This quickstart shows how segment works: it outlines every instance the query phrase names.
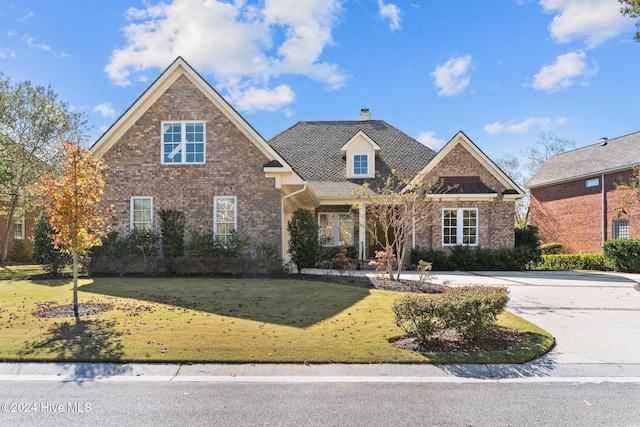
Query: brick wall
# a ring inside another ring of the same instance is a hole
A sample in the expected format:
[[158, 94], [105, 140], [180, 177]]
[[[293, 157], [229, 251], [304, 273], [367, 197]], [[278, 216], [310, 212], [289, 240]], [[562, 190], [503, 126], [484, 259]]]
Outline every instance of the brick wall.
[[[103, 156], [107, 173], [103, 203], [114, 205], [116, 218], [121, 229], [128, 230], [130, 215], [130, 197], [135, 196], [152, 196], [154, 205], [154, 224], [157, 224], [157, 212], [161, 209], [176, 209], [184, 212], [186, 217], [186, 239], [192, 230], [209, 231], [213, 229], [213, 196], [237, 196], [237, 231], [240, 237], [249, 237], [253, 244], [263, 242], [280, 246], [280, 190], [275, 188], [273, 179], [264, 177], [263, 166], [268, 160], [185, 76], [181, 76]], [[161, 165], [161, 122], [168, 120], [201, 120], [206, 122], [206, 165]]]
[[[556, 185], [531, 189], [530, 222], [537, 226], [542, 243], [557, 242], [563, 244], [562, 253], [602, 253], [603, 227], [606, 240], [613, 238], [613, 220], [618, 219], [616, 208], [625, 207], [626, 214], [621, 214], [620, 219], [629, 219], [630, 237], [640, 238], [639, 209], [636, 202], [629, 206], [623, 199], [625, 194], [615, 190], [618, 184], [629, 181], [632, 171], [625, 171], [605, 175], [604, 180], [605, 191], [604, 206], [601, 185], [587, 188], [585, 184], [586, 179], [595, 178], [602, 179], [600, 175]], [[606, 217], [603, 222], [603, 207]]]
[[[515, 207], [513, 201], [506, 201], [499, 195], [494, 201], [445, 201], [437, 204], [434, 208], [433, 220], [416, 232], [416, 245], [436, 249], [442, 249], [442, 208], [478, 208], [478, 235], [479, 245], [485, 248], [494, 249], [514, 246], [515, 242]], [[479, 176], [481, 180], [486, 186], [499, 193], [508, 189], [463, 146], [459, 144], [451, 150], [431, 172], [424, 177], [424, 182], [431, 183], [437, 182], [439, 177], [452, 176]]]

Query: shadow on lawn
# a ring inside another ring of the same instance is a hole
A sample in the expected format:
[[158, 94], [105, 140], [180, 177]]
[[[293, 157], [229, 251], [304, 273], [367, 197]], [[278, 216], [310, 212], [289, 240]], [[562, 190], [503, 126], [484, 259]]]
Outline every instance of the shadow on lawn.
[[[115, 326], [114, 321], [96, 320], [66, 320], [61, 323], [54, 324], [36, 340], [26, 343], [25, 347], [17, 353], [21, 355], [37, 358], [39, 354], [46, 354], [52, 356], [54, 360], [90, 362], [88, 361], [115, 362], [122, 360], [124, 352], [120, 338], [122, 334]], [[87, 376], [98, 374], [98, 372], [91, 372], [95, 367], [91, 368], [91, 364], [86, 364], [85, 371], [76, 374]]]
[[161, 279], [95, 278], [92, 283], [81, 286], [79, 291], [125, 298], [167, 305], [168, 309], [180, 314], [193, 315], [187, 312], [191, 310], [261, 322], [301, 328], [305, 328], [332, 317], [350, 307], [370, 295], [369, 290], [361, 287], [294, 280], [258, 279], [159, 278]]

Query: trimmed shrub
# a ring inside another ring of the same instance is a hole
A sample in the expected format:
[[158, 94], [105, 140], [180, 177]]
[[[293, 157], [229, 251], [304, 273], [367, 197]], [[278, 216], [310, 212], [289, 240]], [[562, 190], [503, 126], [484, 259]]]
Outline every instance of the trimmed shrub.
[[541, 253], [542, 255], [546, 255], [559, 254], [562, 248], [562, 244], [560, 243], [548, 243], [540, 246]]
[[583, 270], [606, 271], [611, 270], [610, 264], [603, 254], [551, 254], [549, 255], [542, 255], [541, 261], [537, 263], [536, 268], [546, 270]]
[[47, 214], [43, 212], [35, 222], [33, 230], [33, 245], [32, 256], [34, 261], [39, 264], [45, 266], [48, 270], [54, 274], [58, 274], [61, 269], [70, 262], [70, 257], [62, 251], [56, 248], [53, 242], [53, 238], [55, 231], [49, 222]]
[[519, 265], [521, 269], [528, 269], [535, 265], [540, 259], [541, 254], [540, 247], [540, 243], [538, 235], [538, 228], [529, 224], [515, 227], [515, 260]]
[[171, 209], [163, 209], [158, 211], [158, 215], [160, 224], [160, 231], [162, 239], [162, 252], [165, 257], [182, 257], [184, 254], [185, 240], [184, 242], [185, 216], [183, 212]]
[[419, 246], [412, 249], [410, 253], [410, 263], [416, 269], [420, 261], [430, 262], [432, 265], [432, 270], [439, 271], [455, 270], [457, 268], [449, 262], [447, 254], [445, 251], [425, 248]]
[[319, 226], [314, 217], [312, 212], [303, 208], [298, 208], [293, 213], [292, 217], [287, 226], [290, 237], [288, 252], [291, 256], [292, 262], [296, 265], [298, 273], [304, 268], [314, 267], [319, 260], [321, 247], [318, 239], [319, 233]]
[[433, 271], [464, 270], [468, 271], [473, 270], [503, 270], [519, 270], [520, 266], [517, 261], [517, 249], [510, 248], [492, 249], [486, 249], [481, 247], [455, 246], [448, 255], [445, 251], [427, 249], [419, 247], [412, 249], [410, 256], [410, 262], [415, 269], [421, 261], [431, 262]]
[[615, 239], [604, 242], [603, 247], [603, 252], [606, 259], [613, 267], [616, 271], [636, 273], [640, 271], [640, 239]]
[[403, 329], [408, 336], [415, 338], [422, 344], [426, 344], [431, 340], [440, 336], [451, 328], [466, 338], [473, 341], [480, 340], [486, 336], [496, 325], [498, 316], [503, 312], [509, 300], [508, 291], [505, 287], [473, 286], [463, 286], [465, 287], [449, 288], [442, 294], [430, 295], [408, 295], [397, 300], [393, 303], [392, 308], [396, 325]]
[[21, 239], [15, 239], [13, 243], [13, 247], [12, 252], [9, 258], [12, 261], [20, 263], [28, 264], [33, 262], [32, 253], [32, 249], [30, 248], [28, 243]]
[[263, 242], [256, 245], [254, 249], [254, 252], [257, 259], [277, 259], [280, 255], [278, 246], [273, 244]]

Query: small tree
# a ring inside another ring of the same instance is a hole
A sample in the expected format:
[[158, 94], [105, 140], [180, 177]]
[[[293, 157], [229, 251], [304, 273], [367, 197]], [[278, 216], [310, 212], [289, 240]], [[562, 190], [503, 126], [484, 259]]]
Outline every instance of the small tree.
[[162, 252], [165, 257], [182, 257], [184, 253], [185, 242], [184, 238], [185, 222], [185, 216], [183, 212], [171, 209], [163, 209], [158, 212], [160, 223], [160, 230], [162, 238]]
[[292, 219], [288, 222], [288, 229], [290, 236], [289, 247], [288, 252], [291, 256], [292, 261], [296, 264], [298, 274], [300, 274], [302, 269], [315, 266], [320, 256], [321, 248], [319, 241], [319, 227], [311, 211], [301, 208], [297, 208], [293, 213]]
[[73, 262], [73, 307], [75, 319], [79, 321], [78, 297], [77, 293], [79, 257], [85, 254], [90, 248], [101, 245], [101, 238], [104, 234], [105, 217], [99, 210], [97, 204], [100, 200], [104, 185], [102, 174], [103, 169], [100, 161], [94, 159], [88, 150], [82, 147], [79, 139], [75, 141], [61, 141], [64, 156], [61, 162], [62, 176], [57, 179], [45, 173], [41, 183], [33, 187], [33, 192], [43, 197], [46, 212], [49, 217], [49, 222], [55, 231], [54, 238], [55, 246], [62, 249], [70, 254]]
[[[433, 218], [433, 214], [437, 207], [433, 197], [443, 189], [439, 183], [429, 185], [424, 183], [421, 176], [410, 183], [408, 179], [398, 176], [393, 169], [390, 174], [377, 188], [372, 189], [366, 183], [354, 193], [359, 200], [357, 206], [363, 203], [370, 218], [366, 222], [366, 227], [376, 244], [384, 248], [383, 254], [377, 255], [378, 261], [382, 260], [387, 264], [386, 269], [391, 280], [399, 280], [413, 228], [428, 226]], [[393, 262], [397, 262], [397, 272], [394, 278], [393, 267]]]

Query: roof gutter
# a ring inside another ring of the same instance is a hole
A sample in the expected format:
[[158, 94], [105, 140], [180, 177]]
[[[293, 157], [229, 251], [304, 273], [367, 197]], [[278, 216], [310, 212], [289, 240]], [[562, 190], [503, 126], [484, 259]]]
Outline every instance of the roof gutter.
[[601, 199], [602, 221], [602, 243], [606, 242], [606, 233], [607, 217], [605, 208], [606, 204], [605, 181], [605, 175], [603, 172], [601, 175]]
[[601, 175], [627, 170], [640, 165], [640, 163], [631, 164], [622, 166], [608, 169], [600, 171], [596, 171], [576, 176], [569, 177], [532, 185], [525, 185], [525, 188], [530, 189], [540, 188], [558, 184], [567, 182], [571, 182], [583, 179], [590, 177], [597, 176], [597, 174], [603, 174]]

